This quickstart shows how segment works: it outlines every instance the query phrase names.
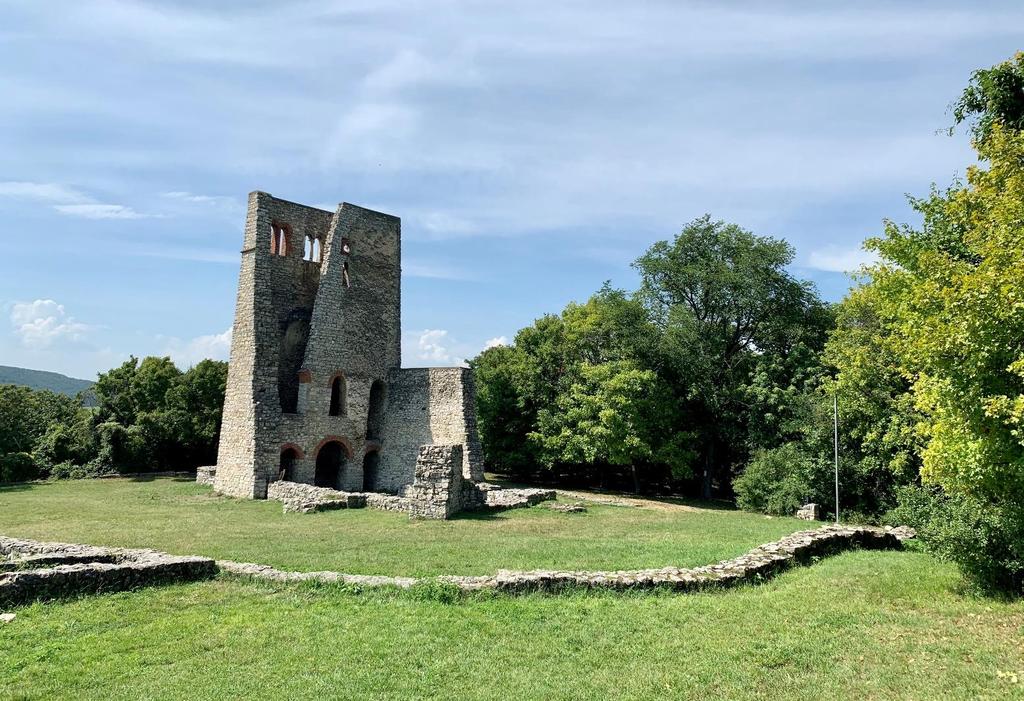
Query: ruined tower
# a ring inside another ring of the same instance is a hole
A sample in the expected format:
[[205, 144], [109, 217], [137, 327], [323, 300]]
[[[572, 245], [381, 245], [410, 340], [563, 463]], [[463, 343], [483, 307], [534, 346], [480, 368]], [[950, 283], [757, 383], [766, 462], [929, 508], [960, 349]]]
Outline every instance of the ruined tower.
[[219, 454], [213, 481], [216, 491], [239, 497], [265, 498], [269, 483], [283, 480], [354, 492], [388, 492], [396, 495], [413, 482], [418, 450], [427, 444], [462, 445], [463, 477], [476, 483], [483, 479], [481, 455], [476, 431], [471, 376], [465, 368], [401, 369], [400, 328], [401, 242], [399, 218], [346, 203], [331, 212], [282, 200], [261, 191], [249, 195]]

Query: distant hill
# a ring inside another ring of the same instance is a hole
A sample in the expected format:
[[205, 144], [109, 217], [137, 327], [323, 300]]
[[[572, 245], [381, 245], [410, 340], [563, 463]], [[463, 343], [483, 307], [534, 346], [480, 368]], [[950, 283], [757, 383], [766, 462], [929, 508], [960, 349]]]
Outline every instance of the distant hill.
[[11, 384], [25, 386], [34, 389], [42, 389], [73, 396], [84, 390], [89, 389], [94, 383], [90, 381], [66, 376], [55, 372], [43, 371], [0, 365], [0, 384]]

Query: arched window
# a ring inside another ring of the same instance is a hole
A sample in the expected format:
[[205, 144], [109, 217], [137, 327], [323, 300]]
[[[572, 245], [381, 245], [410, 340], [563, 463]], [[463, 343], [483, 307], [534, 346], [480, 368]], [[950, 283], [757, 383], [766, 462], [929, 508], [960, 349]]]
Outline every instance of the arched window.
[[273, 255], [287, 256], [290, 246], [291, 229], [289, 225], [275, 221], [271, 224], [271, 251]]
[[380, 380], [376, 380], [371, 384], [366, 435], [367, 439], [374, 440], [380, 439], [383, 430], [385, 399], [385, 384]]
[[306, 235], [304, 242], [304, 248], [303, 259], [307, 261], [313, 261], [313, 236]]
[[344, 376], [339, 373], [331, 380], [331, 393], [329, 411], [329, 415], [334, 416], [340, 416], [346, 414], [346, 384]]
[[320, 239], [315, 237], [312, 244], [312, 261], [317, 262], [322, 262], [322, 253]]

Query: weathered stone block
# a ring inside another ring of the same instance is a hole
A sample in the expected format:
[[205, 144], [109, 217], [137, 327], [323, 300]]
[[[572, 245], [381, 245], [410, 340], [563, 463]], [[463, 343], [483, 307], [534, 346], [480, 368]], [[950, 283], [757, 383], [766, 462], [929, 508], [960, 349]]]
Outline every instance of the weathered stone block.
[[216, 472], [216, 466], [201, 466], [197, 468], [196, 479], [196, 483], [204, 485], [213, 486], [215, 482]]
[[795, 517], [800, 519], [812, 521], [816, 521], [821, 519], [820, 510], [820, 505], [813, 503], [808, 503], [796, 511]]

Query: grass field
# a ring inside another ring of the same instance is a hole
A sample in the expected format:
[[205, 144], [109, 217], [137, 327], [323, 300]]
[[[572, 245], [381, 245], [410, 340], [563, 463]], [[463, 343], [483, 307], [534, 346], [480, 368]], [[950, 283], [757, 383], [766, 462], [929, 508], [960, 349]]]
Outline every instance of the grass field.
[[855, 552], [830, 558], [759, 586], [725, 592], [688, 595], [573, 594], [564, 596], [472, 597], [450, 603], [400, 592], [352, 593], [336, 587], [270, 586], [226, 579], [24, 607], [15, 622], [0, 627], [0, 698], [152, 699], [319, 698], [554, 699], [643, 698], [804, 699], [939, 699], [1020, 698], [1024, 688], [1009, 673], [1024, 672], [1024, 605], [970, 599], [955, 593], [956, 574], [922, 553]]
[[439, 574], [489, 574], [501, 569], [534, 569], [541, 568], [608, 569], [702, 565], [741, 554], [752, 547], [808, 526], [797, 519], [771, 519], [741, 512], [673, 507], [644, 509], [596, 505], [584, 514], [564, 514], [543, 508], [521, 509], [490, 515], [468, 515], [448, 522], [412, 521], [404, 514], [366, 509], [309, 514], [284, 514], [279, 502], [228, 499], [214, 495], [211, 489], [181, 480], [165, 478], [146, 481], [122, 479], [55, 482], [0, 488], [0, 535], [112, 546], [157, 548], [176, 554], [197, 554], [305, 571], [326, 569], [361, 574], [421, 576]]
[[[819, 699], [1011, 699], [1024, 697], [1024, 603], [974, 598], [960, 592], [956, 570], [922, 553], [863, 551], [830, 557], [757, 586], [696, 594], [580, 592], [556, 596], [453, 595], [436, 590], [358, 592], [331, 585], [275, 585], [230, 578], [21, 607], [14, 622], [0, 626], [0, 698], [151, 699], [319, 698], [554, 699], [626, 698]], [[580, 519], [537, 509], [511, 512], [499, 519], [462, 520], [428, 529], [395, 515], [361, 511], [282, 517], [278, 505], [215, 500], [202, 488], [163, 479], [155, 482], [74, 482], [0, 492], [0, 533], [121, 545], [152, 545], [179, 552], [205, 552], [309, 569], [331, 562], [344, 569], [402, 573], [497, 569], [506, 553], [522, 567], [565, 555], [586, 566], [633, 566], [669, 555], [678, 562], [710, 561], [800, 526], [795, 521], [759, 519], [739, 512], [600, 508]], [[322, 528], [331, 534], [315, 548], [287, 552]], [[531, 556], [519, 538], [539, 551]]]

